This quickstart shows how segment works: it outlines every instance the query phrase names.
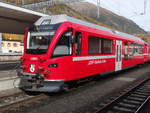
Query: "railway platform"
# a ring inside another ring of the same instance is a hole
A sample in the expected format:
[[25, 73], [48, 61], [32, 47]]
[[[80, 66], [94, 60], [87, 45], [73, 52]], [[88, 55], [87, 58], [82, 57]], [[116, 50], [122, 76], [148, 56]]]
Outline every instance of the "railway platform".
[[6, 71], [0, 71], [0, 93], [5, 90], [13, 89], [17, 87], [18, 86], [19, 80], [17, 77], [17, 75], [16, 70], [8, 70]]
[[19, 65], [19, 61], [2, 61], [4, 62], [0, 62], [0, 92], [4, 90], [11, 89], [17, 86], [18, 83], [16, 69], [17, 69]]

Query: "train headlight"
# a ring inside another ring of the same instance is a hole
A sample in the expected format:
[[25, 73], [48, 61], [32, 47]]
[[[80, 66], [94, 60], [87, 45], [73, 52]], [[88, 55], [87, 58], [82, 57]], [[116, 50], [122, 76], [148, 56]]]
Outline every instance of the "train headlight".
[[57, 68], [58, 67], [58, 63], [53, 63], [55, 64], [49, 64], [48, 67], [50, 67]]

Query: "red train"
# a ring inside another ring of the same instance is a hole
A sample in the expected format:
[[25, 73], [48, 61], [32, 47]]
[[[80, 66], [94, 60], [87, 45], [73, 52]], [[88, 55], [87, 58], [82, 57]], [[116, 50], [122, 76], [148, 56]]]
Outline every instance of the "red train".
[[70, 81], [76, 80], [98, 74], [102, 74], [121, 70], [140, 64], [150, 60], [150, 45], [141, 39], [137, 37], [127, 34], [109, 29], [87, 22], [64, 15], [52, 15], [54, 16], [43, 17], [38, 20], [33, 26], [27, 29], [25, 34], [24, 41], [24, 54], [22, 57], [22, 70], [21, 77], [20, 88], [26, 91], [52, 92], [56, 92], [64, 88], [65, 82]]

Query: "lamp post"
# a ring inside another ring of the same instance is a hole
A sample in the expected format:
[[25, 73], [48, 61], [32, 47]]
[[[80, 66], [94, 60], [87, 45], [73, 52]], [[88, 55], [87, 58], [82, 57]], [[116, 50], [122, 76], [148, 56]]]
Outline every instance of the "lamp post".
[[100, 18], [100, 0], [97, 0], [97, 18]]
[[0, 33], [0, 53], [2, 53], [2, 33]]
[[26, 4], [25, 3], [25, 2], [26, 1], [22, 0], [22, 5]]

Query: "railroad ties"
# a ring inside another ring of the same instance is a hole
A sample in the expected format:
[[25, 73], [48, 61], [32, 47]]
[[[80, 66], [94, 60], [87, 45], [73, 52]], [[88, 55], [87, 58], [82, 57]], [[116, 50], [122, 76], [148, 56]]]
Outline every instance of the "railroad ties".
[[118, 98], [104, 106], [103, 108], [95, 112], [96, 113], [142, 113], [142, 109], [143, 107], [150, 98], [150, 79], [149, 79], [147, 80], [146, 80], [132, 89], [126, 93], [118, 97]]

